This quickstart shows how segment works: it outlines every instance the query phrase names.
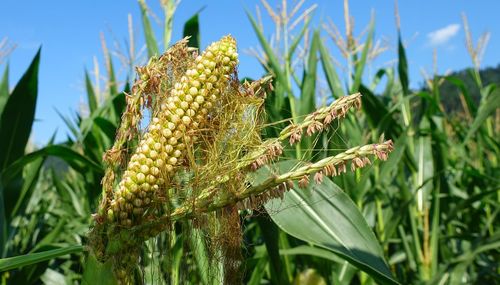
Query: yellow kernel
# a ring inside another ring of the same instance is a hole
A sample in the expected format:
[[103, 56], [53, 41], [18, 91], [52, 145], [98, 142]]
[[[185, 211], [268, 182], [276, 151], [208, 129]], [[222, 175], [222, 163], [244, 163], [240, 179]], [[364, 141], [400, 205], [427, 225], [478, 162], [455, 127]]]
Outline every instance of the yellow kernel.
[[160, 172], [159, 168], [155, 167], [152, 167], [151, 170], [151, 174], [157, 176], [158, 176]]
[[176, 114], [174, 114], [170, 116], [170, 119], [172, 123], [177, 124], [180, 120], [179, 116]]
[[193, 95], [193, 96], [198, 94], [198, 89], [195, 87], [191, 87], [189, 90], [189, 94]]
[[130, 186], [129, 189], [132, 193], [136, 193], [138, 190], [138, 185], [136, 184], [134, 184]]
[[155, 163], [156, 167], [160, 168], [164, 165], [164, 161], [160, 158], [156, 160]]
[[140, 184], [142, 185], [140, 186], [143, 191], [147, 191], [146, 192], [151, 190], [151, 185], [148, 183], [142, 183], [144, 184]]
[[160, 151], [162, 148], [162, 147], [161, 143], [158, 143], [158, 142], [154, 144], [154, 148], [156, 151]]
[[198, 104], [202, 104], [204, 101], [204, 97], [202, 96], [197, 96], [195, 99]]
[[176, 145], [177, 143], [177, 139], [175, 137], [171, 137], [168, 142], [169, 142], [170, 145]]
[[170, 129], [166, 128], [162, 130], [162, 135], [167, 138], [171, 136], [172, 135], [172, 131]]
[[171, 157], [169, 160], [169, 164], [172, 165], [176, 165], [177, 161], [177, 158], [175, 157]]
[[179, 116], [183, 116], [184, 114], [184, 110], [180, 108], [176, 109], [176, 114]]
[[138, 183], [142, 183], [144, 182], [146, 177], [145, 176], [143, 173], [137, 173], [136, 175], [136, 179]]
[[158, 157], [158, 152], [154, 151], [156, 150], [152, 150], [149, 152], [149, 156], [154, 159]]
[[214, 83], [217, 82], [217, 76], [213, 75], [211, 75], [209, 79], [209, 83], [210, 82]]
[[153, 165], [153, 160], [151, 158], [147, 158], [145, 164], [150, 167], [151, 166]]
[[188, 103], [193, 101], [193, 97], [191, 95], [187, 94], [184, 99], [185, 99], [186, 103], [187, 101]]
[[184, 116], [182, 117], [182, 121], [185, 125], [189, 125], [191, 121], [190, 117], [188, 116]]
[[149, 146], [147, 144], [143, 144], [141, 147], [141, 151], [144, 153], [147, 153], [149, 150]]
[[185, 132], [186, 130], [186, 126], [184, 124], [181, 124], [178, 126], [178, 130], [182, 131], [180, 132]]
[[174, 138], [179, 139], [183, 137], [183, 132], [179, 130], [176, 130], [173, 135], [173, 137], [176, 137]]
[[156, 182], [156, 177], [150, 174], [151, 175], [148, 175], [146, 179], [147, 179], [147, 182], [151, 184], [155, 184]]
[[225, 56], [222, 61], [224, 61], [222, 62], [226, 64], [230, 62], [230, 58], [226, 56]]
[[[180, 107], [185, 110], [188, 108], [189, 108], [189, 103], [186, 101], [188, 100], [184, 101], [183, 100], [180, 104]], [[188, 95], [186, 96], [191, 96], [189, 95]]]
[[166, 164], [165, 166], [165, 170], [168, 172], [172, 172], [173, 170], [173, 166], [169, 164]]
[[[173, 146], [169, 144], [165, 146], [165, 152], [167, 153], [171, 153], [173, 150]], [[175, 141], [177, 141], [176, 139]]]
[[182, 154], [182, 152], [181, 151], [177, 149], [177, 150], [174, 151], [173, 156], [177, 158], [181, 156]]
[[177, 105], [173, 102], [169, 102], [171, 103], [168, 103], [168, 109], [173, 111], [173, 110], [177, 109]]
[[191, 107], [193, 110], [197, 110], [199, 107], [199, 103], [195, 102], [194, 101], [191, 105]]
[[174, 130], [176, 126], [174, 123], [170, 122], [167, 123], [167, 128], [171, 130]]
[[140, 168], [141, 173], [146, 174], [148, 174], [149, 170], [149, 167], [146, 165], [141, 165]]
[[192, 80], [191, 83], [191, 85], [197, 88], [199, 88], [201, 84], [200, 83], [198, 80]]
[[196, 112], [192, 109], [188, 109], [187, 111], [186, 109], [186, 115], [190, 117], [193, 117], [194, 116]]

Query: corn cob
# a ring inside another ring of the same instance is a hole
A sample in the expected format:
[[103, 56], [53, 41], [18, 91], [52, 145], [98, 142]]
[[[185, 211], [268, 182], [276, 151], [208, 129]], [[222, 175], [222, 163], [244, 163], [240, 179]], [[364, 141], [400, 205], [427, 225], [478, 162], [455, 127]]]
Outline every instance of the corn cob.
[[129, 162], [108, 209], [108, 218], [124, 226], [129, 227], [138, 223], [144, 212], [151, 203], [155, 193], [172, 175], [176, 166], [180, 164], [185, 157], [187, 145], [191, 144], [194, 138], [193, 131], [201, 127], [206, 120], [208, 114], [227, 86], [231, 75], [235, 70], [238, 60], [235, 40], [230, 36], [226, 36], [219, 41], [211, 44], [202, 54], [195, 59], [194, 63], [174, 86], [166, 100], [161, 104], [159, 113], [154, 117]]

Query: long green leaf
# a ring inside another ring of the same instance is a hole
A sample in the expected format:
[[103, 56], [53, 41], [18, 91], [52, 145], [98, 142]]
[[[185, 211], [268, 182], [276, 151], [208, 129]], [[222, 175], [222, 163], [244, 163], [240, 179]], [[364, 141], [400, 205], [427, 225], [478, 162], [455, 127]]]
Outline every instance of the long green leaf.
[[7, 64], [1, 80], [0, 83], [0, 118], [2, 113], [9, 96], [9, 87], [8, 83], [9, 71], [9, 65]]
[[14, 269], [30, 265], [49, 260], [62, 256], [69, 254], [78, 253], [83, 252], [83, 246], [79, 245], [74, 245], [63, 248], [45, 251], [44, 252], [34, 253], [18, 256], [0, 259], [0, 272]]
[[200, 48], [200, 32], [199, 17], [199, 13], [197, 13], [191, 17], [184, 25], [183, 33], [183, 37], [190, 37], [188, 41], [188, 46], [191, 47]]
[[279, 229], [272, 222], [268, 215], [257, 217], [257, 222], [259, 225], [265, 245], [267, 253], [269, 257], [270, 264], [271, 280], [276, 284], [289, 284], [284, 267], [284, 265], [280, 257], [279, 250]]
[[299, 115], [304, 115], [308, 114], [312, 112], [316, 109], [315, 98], [317, 74], [317, 61], [318, 63], [317, 53], [320, 39], [319, 36], [319, 31], [315, 31], [312, 39], [308, 57], [306, 69], [304, 69], [303, 79], [301, 86], [301, 92], [299, 109]]
[[335, 68], [332, 61], [330, 57], [330, 52], [326, 48], [324, 44], [319, 40], [319, 48], [321, 59], [323, 70], [325, 74], [330, 90], [334, 98], [338, 98], [345, 95], [342, 86]]
[[148, 57], [150, 58], [154, 56], [159, 55], [159, 50], [155, 36], [149, 19], [148, 12], [148, 8], [146, 2], [143, 0], [139, 0], [139, 4], [141, 12], [141, 16], [142, 20], [144, 35], [146, 42], [147, 49], [148, 53]]
[[[290, 189], [285, 195], [283, 200], [272, 200], [265, 205], [273, 220], [279, 227], [292, 236], [330, 250], [365, 272], [382, 284], [398, 284], [391, 274], [383, 257], [382, 251], [375, 236], [354, 203], [350, 199], [339, 187], [327, 178], [320, 184], [312, 184], [306, 189], [300, 190]], [[276, 164], [281, 173], [284, 173], [298, 164], [291, 160]], [[259, 174], [269, 175], [265, 168]]]
[[94, 255], [90, 253], [87, 257], [85, 261], [82, 279], [82, 284], [87, 285], [99, 284], [104, 285], [114, 285], [119, 284], [112, 269], [112, 260], [107, 261], [106, 263], [102, 263], [97, 260]]
[[[287, 84], [288, 79], [286, 77], [279, 61], [267, 40], [266, 40], [262, 30], [260, 28], [255, 20], [250, 13], [246, 11], [248, 17], [254, 30], [257, 35], [259, 42], [268, 58], [271, 70], [279, 81], [288, 89], [288, 82]], [[286, 91], [291, 91], [290, 89]]]
[[402, 39], [400, 31], [398, 31], [398, 69], [399, 77], [402, 89], [403, 89], [403, 94], [408, 96], [409, 92], [409, 85], [408, 70], [408, 66], [405, 49], [402, 42]]
[[482, 99], [479, 107], [477, 112], [477, 116], [475, 117], [473, 122], [468, 131], [463, 143], [466, 143], [473, 135], [483, 124], [485, 120], [499, 108], [500, 108], [500, 89], [498, 86], [495, 90], [487, 96]]
[[23, 168], [27, 164], [41, 157], [52, 155], [60, 158], [66, 162], [77, 171], [82, 171], [86, 169], [90, 168], [97, 171], [102, 171], [102, 167], [100, 165], [70, 148], [66, 146], [60, 145], [50, 145], [39, 150], [26, 155], [16, 161], [1, 173], [2, 175], [2, 182], [5, 184], [12, 180]]
[[9, 97], [6, 104], [0, 120], [0, 172], [6, 167], [23, 155], [30, 135], [34, 117], [37, 97], [38, 85], [38, 73], [41, 50], [40, 48], [29, 67], [18, 83]]
[[88, 73], [86, 69], [85, 72], [85, 83], [86, 87], [87, 97], [89, 108], [89, 110], [91, 113], [95, 111], [97, 107], [97, 101], [96, 94], [95, 94], [93, 86]]
[[354, 77], [353, 84], [351, 88], [351, 93], [353, 93], [357, 92], [361, 84], [363, 72], [367, 61], [368, 55], [370, 51], [372, 45], [374, 32], [375, 21], [373, 17], [370, 22], [369, 27], [367, 38], [361, 53], [361, 57], [356, 61], [355, 66], [355, 72]]

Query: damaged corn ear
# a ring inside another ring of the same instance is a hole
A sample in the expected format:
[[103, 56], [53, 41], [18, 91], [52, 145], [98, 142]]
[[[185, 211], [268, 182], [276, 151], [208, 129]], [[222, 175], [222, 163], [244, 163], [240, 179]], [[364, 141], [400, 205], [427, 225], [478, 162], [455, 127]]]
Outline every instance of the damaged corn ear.
[[173, 87], [166, 99], [160, 106], [129, 162], [108, 209], [108, 219], [124, 226], [129, 227], [138, 223], [144, 212], [152, 202], [155, 193], [172, 175], [176, 167], [185, 159], [187, 146], [195, 141], [194, 132], [203, 126], [209, 113], [228, 85], [231, 76], [235, 71], [238, 61], [238, 55], [236, 49], [236, 41], [230, 36], [226, 36], [219, 41], [211, 44], [201, 55], [196, 58], [193, 64]]

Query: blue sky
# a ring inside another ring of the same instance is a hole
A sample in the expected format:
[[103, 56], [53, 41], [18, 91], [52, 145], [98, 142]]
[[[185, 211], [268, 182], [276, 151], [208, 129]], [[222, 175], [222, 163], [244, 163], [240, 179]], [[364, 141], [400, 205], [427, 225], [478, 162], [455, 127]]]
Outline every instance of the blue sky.
[[[76, 111], [85, 98], [83, 79], [84, 68], [92, 69], [94, 55], [102, 62], [102, 55], [99, 33], [104, 32], [111, 49], [115, 39], [122, 45], [128, 37], [127, 18], [131, 13], [137, 38], [136, 44], [140, 48], [143, 44], [140, 12], [136, 1], [101, 0], [71, 1], [54, 0], [50, 1], [3, 0], [0, 6], [0, 40], [5, 37], [17, 47], [8, 59], [10, 66], [10, 83], [12, 88], [27, 67], [39, 46], [43, 45], [39, 79], [39, 96], [34, 127], [34, 140], [37, 145], [43, 145], [57, 128], [59, 140], [64, 139], [67, 130], [55, 110], [65, 115], [69, 115]], [[406, 1], [400, 0], [399, 6], [403, 36], [407, 46], [412, 86], [418, 86], [422, 83], [421, 69], [432, 72], [432, 50], [437, 49], [439, 73], [472, 66], [464, 44], [465, 38], [461, 17], [462, 12], [466, 13], [475, 40], [484, 32], [491, 32], [491, 38], [483, 60], [483, 66], [495, 66], [500, 63], [498, 52], [500, 48], [500, 26], [497, 19], [500, 8], [500, 0], [471, 1], [467, 0], [434, 0]], [[255, 14], [255, 6], [260, 5], [268, 37], [272, 33], [271, 22], [259, 1], [203, 0], [182, 0], [175, 15], [173, 41], [181, 39], [183, 23], [201, 8], [205, 7], [200, 16], [201, 26], [201, 41], [203, 47], [226, 34], [232, 34], [238, 40], [240, 51], [259, 46], [245, 13], [245, 7]], [[376, 38], [381, 39], [389, 45], [389, 50], [374, 63], [372, 73], [379, 67], [389, 64], [395, 59], [396, 32], [394, 17], [394, 2], [386, 0], [373, 1], [365, 0], [353, 0], [350, 4], [350, 11], [355, 20], [355, 34], [359, 34], [370, 20], [371, 10], [375, 11], [376, 21]], [[318, 7], [314, 14], [314, 26], [318, 27], [320, 21], [331, 19], [343, 32], [344, 26], [342, 0], [307, 0], [304, 7], [317, 3]], [[264, 72], [255, 58], [244, 52], [240, 52], [240, 76], [258, 77]], [[157, 0], [146, 1], [159, 17], [163, 17]], [[332, 55], [340, 62], [344, 62], [332, 45]], [[161, 34], [160, 25], [154, 23], [159, 40]], [[270, 5], [275, 6], [282, 1], [269, 0]], [[332, 44], [331, 39], [323, 32], [326, 42]], [[290, 8], [297, 1], [289, 0]], [[0, 65], [2, 74], [5, 67], [5, 63]], [[119, 65], [115, 57], [115, 65]]]

